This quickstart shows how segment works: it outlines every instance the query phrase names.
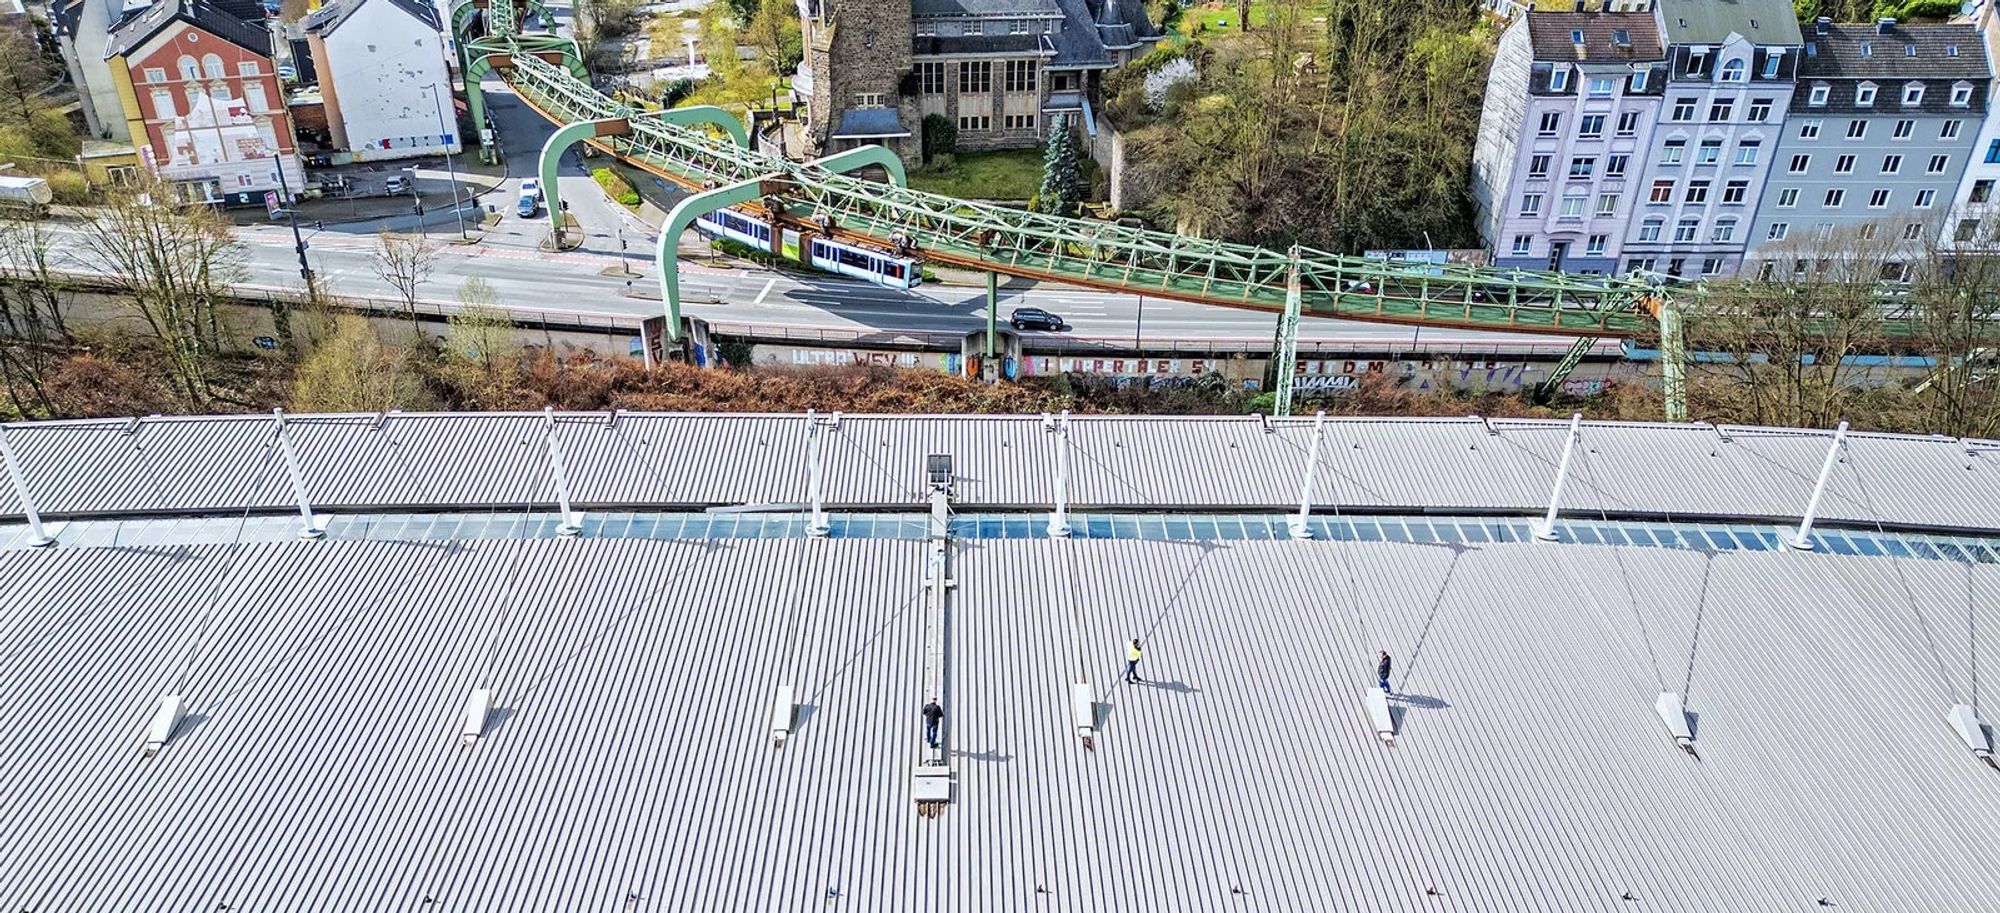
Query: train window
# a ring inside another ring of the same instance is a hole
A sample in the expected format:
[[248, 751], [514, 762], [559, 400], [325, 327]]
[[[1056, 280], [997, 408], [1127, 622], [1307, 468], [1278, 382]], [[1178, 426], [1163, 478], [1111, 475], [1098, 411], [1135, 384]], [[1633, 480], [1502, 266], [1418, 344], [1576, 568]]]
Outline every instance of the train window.
[[770, 227], [765, 224], [760, 224], [755, 227], [755, 234], [761, 241], [768, 242], [770, 239]]
[[817, 258], [826, 258], [826, 246], [824, 242], [817, 240], [811, 241], [811, 256]]
[[859, 251], [849, 248], [843, 248], [838, 251], [840, 262], [844, 265], [862, 269], [872, 269], [871, 258]]
[[892, 279], [901, 280], [905, 278], [905, 269], [902, 263], [891, 261], [885, 261], [882, 265], [882, 272], [884, 276]]

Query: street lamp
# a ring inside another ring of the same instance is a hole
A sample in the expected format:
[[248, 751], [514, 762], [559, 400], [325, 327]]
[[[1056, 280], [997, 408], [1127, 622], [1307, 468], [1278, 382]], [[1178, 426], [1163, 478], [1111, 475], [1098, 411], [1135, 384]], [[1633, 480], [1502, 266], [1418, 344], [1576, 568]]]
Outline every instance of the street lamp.
[[[425, 90], [432, 95], [441, 133], [445, 146], [444, 156], [453, 198], [453, 210], [457, 218], [461, 240], [467, 239], [466, 228], [452, 156], [448, 143], [454, 132], [447, 126], [442, 109], [442, 95], [435, 82], [426, 86]], [[415, 183], [413, 174], [413, 188]]]
[[424, 220], [424, 211], [417, 184], [417, 169], [414, 165], [401, 170], [409, 175], [409, 188], [413, 203], [413, 211], [416, 217], [421, 236], [427, 239], [427, 227]]

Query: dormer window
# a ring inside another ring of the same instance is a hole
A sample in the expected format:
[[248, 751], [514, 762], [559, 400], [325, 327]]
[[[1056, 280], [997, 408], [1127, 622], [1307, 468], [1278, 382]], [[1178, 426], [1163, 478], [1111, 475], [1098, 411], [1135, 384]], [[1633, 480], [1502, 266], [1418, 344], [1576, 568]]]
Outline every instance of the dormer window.
[[1862, 42], [1859, 46], [1860, 55], [1863, 59], [1872, 57], [1872, 43], [1868, 42]]
[[1739, 57], [1726, 62], [1721, 69], [1720, 78], [1721, 82], [1743, 82], [1746, 77], [1746, 62]]
[[1774, 79], [1778, 77], [1783, 54], [1775, 52], [1767, 52], [1762, 73], [1764, 79]]
[[1925, 89], [1921, 83], [1910, 83], [1904, 87], [1901, 103], [1905, 106], [1913, 106], [1921, 103]]
[[1905, 49], [1905, 56], [1913, 58], [1917, 56], [1917, 50], [1915, 44], [1906, 44]]
[[1630, 83], [1632, 92], [1637, 93], [1645, 90], [1648, 78], [1650, 67], [1634, 64], [1632, 70], [1632, 74]]
[[1959, 82], [1954, 84], [1952, 91], [1950, 102], [1955, 107], [1968, 107], [1972, 97], [1973, 87], [1970, 83]]
[[1814, 85], [1811, 89], [1808, 104], [1812, 106], [1824, 106], [1828, 103], [1830, 88], [1827, 84], [1822, 83]]
[[1611, 41], [1614, 46], [1622, 48], [1631, 48], [1631, 42], [1629, 30], [1623, 29], [1614, 29], [1611, 34]]
[[1688, 56], [1686, 71], [1686, 75], [1691, 76], [1699, 75], [1706, 67], [1706, 55], [1702, 52], [1693, 52]]
[[1552, 71], [1550, 82], [1550, 90], [1554, 92], [1563, 92], [1568, 90], [1570, 72], [1567, 66], [1558, 66]]
[[1945, 49], [1945, 55], [1948, 57], [1959, 57], [1959, 50], [1957, 45], [1948, 45]]
[[1582, 45], [1585, 43], [1584, 36], [1584, 31], [1580, 29], [1575, 29], [1570, 32], [1571, 42], [1575, 45]]
[[1864, 82], [1856, 89], [1855, 104], [1860, 107], [1867, 107], [1872, 106], [1875, 100], [1877, 91], [1876, 85], [1870, 82]]

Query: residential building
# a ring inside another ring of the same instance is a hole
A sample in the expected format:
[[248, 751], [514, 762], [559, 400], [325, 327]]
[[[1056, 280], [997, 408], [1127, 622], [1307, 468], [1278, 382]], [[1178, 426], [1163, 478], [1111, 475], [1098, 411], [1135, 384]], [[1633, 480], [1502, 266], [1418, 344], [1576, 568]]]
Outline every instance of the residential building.
[[958, 128], [958, 149], [985, 150], [1032, 147], [1043, 142], [1050, 128], [1060, 122], [1089, 137], [1097, 133], [1095, 105], [1103, 72], [1145, 52], [1160, 36], [1137, 0], [905, 0], [888, 4], [801, 0], [806, 52], [793, 88], [806, 108], [804, 119], [810, 154], [822, 154], [875, 141], [913, 162], [921, 151], [922, 118], [943, 115]]
[[[106, 60], [111, 28], [126, 15], [128, 0], [59, 0], [50, 4], [51, 27], [78, 98], [87, 131], [95, 140], [129, 144], [131, 140], [116, 86]], [[145, 7], [145, 3], [135, 2], [129, 4], [134, 12]]]
[[[1963, 176], [1954, 192], [1951, 210], [1940, 232], [1940, 246], [1953, 250], [2000, 251], [2000, 189], [2000, 125], [2000, 118], [1989, 116], [1980, 121]], [[1980, 32], [1980, 43], [1986, 54], [1989, 70], [2000, 57], [2000, 22], [1991, 3], [1980, 3], [1969, 20]], [[1990, 78], [1986, 80], [1988, 112], [1993, 110], [1992, 91], [1993, 83]]]
[[1645, 150], [1661, 104], [1663, 50], [1659, 32], [1650, 14], [1626, 12], [1529, 12], [1504, 31], [1489, 80], [1473, 166], [1473, 190], [1482, 229], [1498, 266], [1596, 273], [1616, 271], [1637, 197], [1636, 157]]
[[1936, 241], [1984, 124], [1992, 75], [1978, 28], [1968, 24], [1905, 25], [1888, 18], [1871, 25], [1842, 25], [1820, 18], [1806, 36], [1790, 111], [1774, 157], [1774, 166], [1750, 231], [1750, 256], [1766, 274], [1775, 266], [1805, 270], [1815, 241], [1850, 246], [1872, 240], [1909, 247], [1908, 257]]
[[127, 129], [148, 168], [170, 183], [184, 200], [239, 205], [261, 204], [264, 192], [280, 189], [280, 169], [294, 191], [304, 182], [291, 125], [271, 53], [272, 38], [253, 3], [249, 10], [208, 0], [160, 0], [114, 26], [106, 52], [110, 73], [120, 94]]
[[450, 74], [435, 7], [425, 0], [338, 0], [309, 14], [302, 22], [324, 104], [327, 131], [331, 136], [335, 162], [392, 159], [458, 152], [462, 146], [452, 104]]
[[1802, 37], [1787, 0], [1660, 0], [1653, 13], [1666, 45], [1666, 83], [1660, 121], [1635, 168], [1639, 174], [1640, 210], [1629, 222], [1621, 267], [1684, 277], [1731, 275], [1739, 268], [1791, 100]]

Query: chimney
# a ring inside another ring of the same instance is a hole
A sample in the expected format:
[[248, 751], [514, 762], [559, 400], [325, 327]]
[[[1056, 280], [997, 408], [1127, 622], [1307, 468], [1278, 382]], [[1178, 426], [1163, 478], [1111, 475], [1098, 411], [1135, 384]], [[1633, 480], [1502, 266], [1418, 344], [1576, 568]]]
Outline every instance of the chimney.
[[1885, 35], [1890, 33], [1896, 25], [1897, 19], [1890, 17], [1883, 17], [1876, 20], [1876, 33], [1879, 35]]
[[1831, 18], [1822, 16], [1815, 19], [1814, 24], [1815, 34], [1821, 36], [1827, 35], [1832, 22]]

